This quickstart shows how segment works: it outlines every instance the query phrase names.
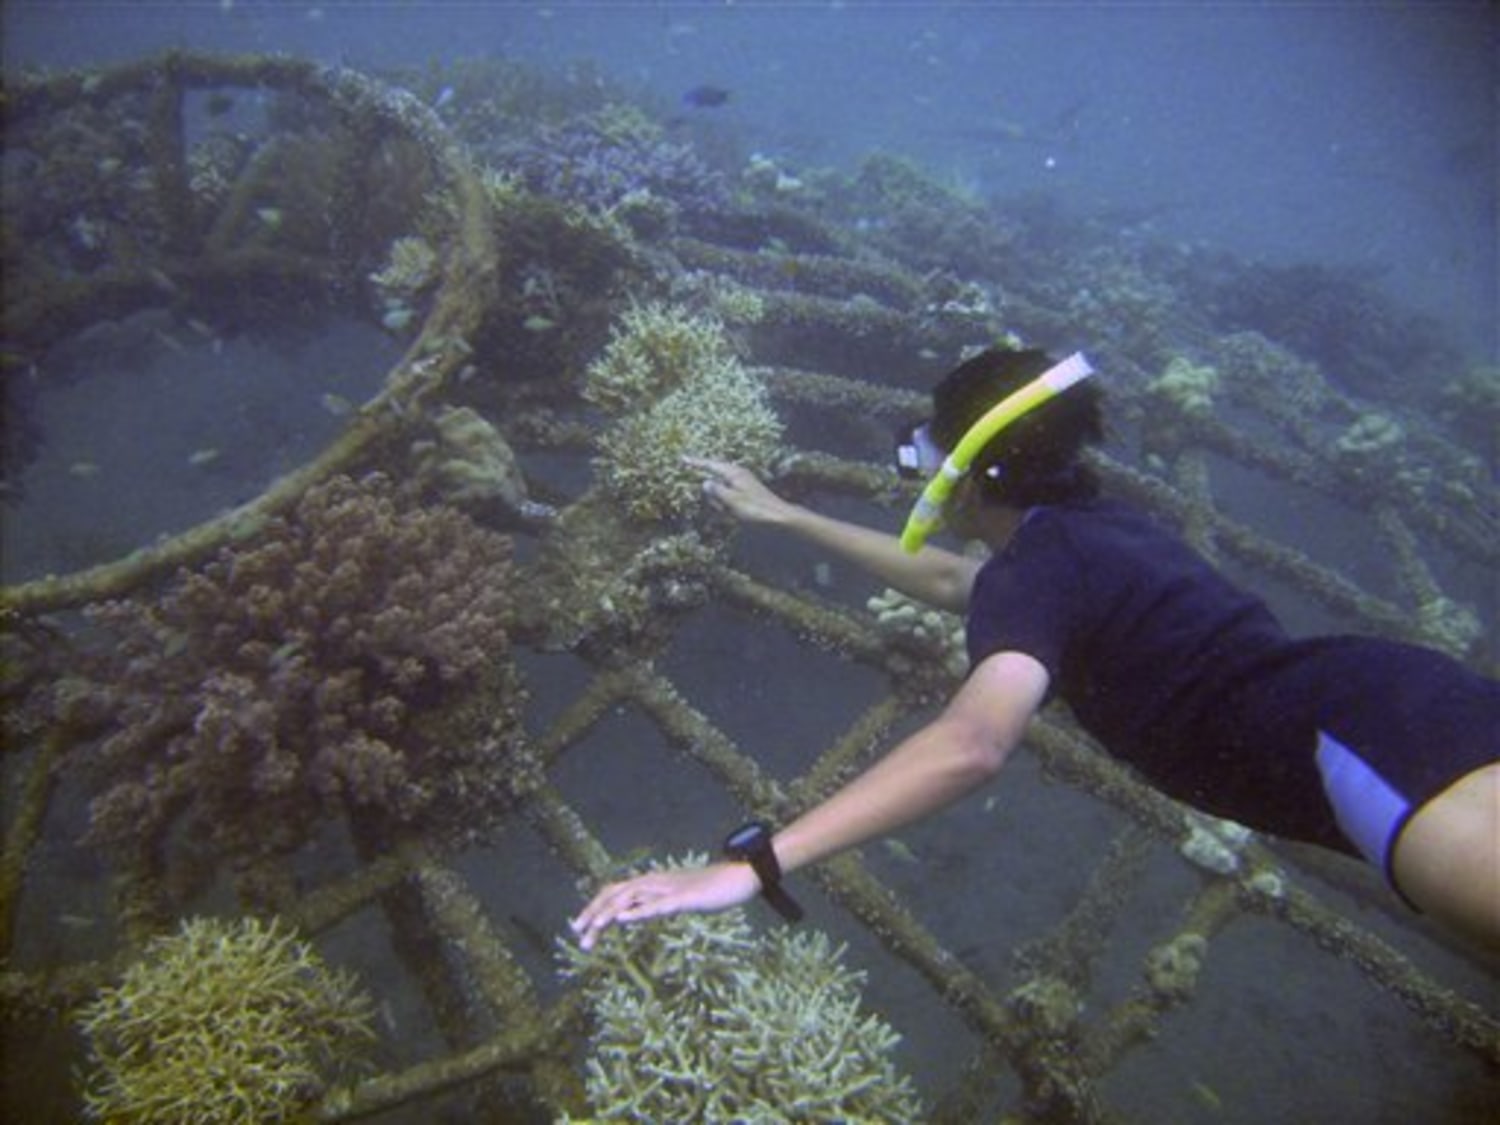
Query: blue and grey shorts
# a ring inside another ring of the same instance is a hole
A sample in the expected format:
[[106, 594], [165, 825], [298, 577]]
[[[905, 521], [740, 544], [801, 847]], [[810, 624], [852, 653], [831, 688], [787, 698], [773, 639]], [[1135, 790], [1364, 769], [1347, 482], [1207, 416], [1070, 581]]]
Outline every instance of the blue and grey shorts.
[[[1340, 830], [1361, 854], [1378, 867], [1393, 886], [1391, 863], [1395, 845], [1408, 821], [1429, 802], [1465, 776], [1500, 760], [1500, 683], [1485, 679], [1437, 652], [1371, 640], [1344, 650], [1347, 675], [1324, 681], [1333, 685], [1322, 701], [1316, 762]], [[1332, 669], [1319, 669], [1326, 678]]]

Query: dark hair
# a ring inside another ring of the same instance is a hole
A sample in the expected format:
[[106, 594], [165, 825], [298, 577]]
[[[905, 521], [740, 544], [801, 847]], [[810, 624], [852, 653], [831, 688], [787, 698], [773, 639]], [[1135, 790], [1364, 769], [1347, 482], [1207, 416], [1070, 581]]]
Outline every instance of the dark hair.
[[[985, 498], [1016, 507], [1090, 499], [1099, 492], [1098, 478], [1079, 458], [1084, 446], [1103, 440], [1102, 393], [1091, 378], [1074, 386], [1010, 425], [988, 443], [974, 461], [971, 471]], [[1001, 400], [1053, 366], [1055, 361], [1041, 350], [1010, 350], [989, 349], [949, 372], [933, 391], [934, 415], [931, 425], [934, 442], [949, 451], [980, 418]]]

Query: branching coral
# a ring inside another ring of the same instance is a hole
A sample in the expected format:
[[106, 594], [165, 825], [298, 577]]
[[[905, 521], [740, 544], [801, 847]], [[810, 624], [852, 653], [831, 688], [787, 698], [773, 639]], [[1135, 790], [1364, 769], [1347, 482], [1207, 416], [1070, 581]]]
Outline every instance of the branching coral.
[[584, 394], [604, 408], [625, 414], [601, 437], [599, 466], [606, 486], [622, 500], [632, 516], [647, 520], [683, 515], [692, 510], [700, 495], [699, 475], [682, 462], [688, 456], [713, 457], [740, 462], [760, 471], [767, 468], [780, 449], [782, 427], [759, 380], [737, 360], [718, 321], [659, 305], [646, 305], [628, 311], [605, 352], [589, 369]]
[[598, 1121], [738, 1121], [755, 1122], [914, 1121], [921, 1109], [908, 1080], [898, 1074], [889, 1057], [900, 1037], [879, 1017], [862, 1010], [859, 989], [863, 975], [842, 963], [842, 953], [821, 933], [755, 935], [738, 910], [718, 915], [686, 915], [610, 934], [590, 954], [567, 946], [572, 975], [580, 976], [597, 1024], [588, 1065], [587, 1090]]
[[680, 308], [652, 302], [630, 306], [621, 316], [602, 355], [587, 369], [583, 394], [590, 402], [615, 415], [635, 410], [694, 380], [698, 373], [737, 362], [718, 321]]
[[224, 550], [198, 572], [181, 572], [155, 602], [141, 598], [104, 604], [91, 615], [118, 643], [100, 656], [81, 705], [113, 717], [114, 729], [81, 758], [99, 791], [92, 805], [91, 835], [102, 842], [152, 844], [177, 822], [217, 852], [246, 856], [293, 849], [312, 834], [320, 820], [349, 806], [375, 809], [399, 822], [429, 824], [445, 832], [472, 827], [518, 784], [519, 691], [506, 640], [512, 574], [509, 541], [482, 529], [453, 509], [415, 507], [378, 474], [358, 481], [342, 477], [309, 491], [291, 515], [271, 520], [251, 540]]
[[271, 923], [249, 918], [232, 923], [211, 919], [187, 919], [176, 934], [156, 939], [118, 984], [104, 989], [78, 1013], [77, 1023], [88, 1040], [92, 1069], [84, 1101], [89, 1117], [114, 1123], [246, 1123], [285, 1120], [321, 1095], [329, 1079], [355, 1055], [362, 1041], [372, 1040], [371, 1006], [349, 976], [329, 970], [312, 948]]
[[661, 127], [630, 106], [610, 105], [591, 113], [576, 116], [560, 126], [543, 126], [528, 140], [508, 146], [499, 154], [504, 165], [516, 169], [531, 191], [608, 210], [629, 198], [650, 194], [690, 213], [711, 213], [725, 208], [729, 195], [722, 176], [709, 169], [689, 146], [670, 140]]

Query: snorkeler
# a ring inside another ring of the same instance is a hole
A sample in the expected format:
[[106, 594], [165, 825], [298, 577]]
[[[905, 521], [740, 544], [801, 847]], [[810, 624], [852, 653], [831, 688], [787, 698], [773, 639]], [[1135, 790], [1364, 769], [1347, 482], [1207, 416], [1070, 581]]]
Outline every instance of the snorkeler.
[[[939, 716], [833, 795], [778, 831], [754, 824], [735, 832], [727, 860], [696, 869], [648, 873], [603, 887], [571, 924], [586, 948], [608, 927], [681, 912], [722, 910], [766, 892], [774, 907], [792, 910], [780, 876], [938, 811], [989, 782], [1020, 742], [1032, 714], [1054, 696], [1066, 701], [1083, 727], [1109, 751], [1176, 799], [1263, 832], [1364, 856], [1409, 903], [1454, 930], [1500, 947], [1500, 686], [1435, 651], [1361, 636], [1292, 640], [1261, 601], [1231, 584], [1177, 538], [1128, 506], [1104, 498], [1080, 453], [1102, 437], [1101, 395], [1081, 354], [1054, 364], [1043, 352], [990, 350], [960, 365], [934, 389], [934, 418], [905, 435], [897, 454], [903, 473], [932, 476], [900, 540], [782, 500], [743, 466], [700, 460], [709, 499], [741, 520], [783, 528], [862, 567], [908, 596], [965, 615], [970, 673]], [[992, 549], [986, 561], [923, 545], [938, 522]]]

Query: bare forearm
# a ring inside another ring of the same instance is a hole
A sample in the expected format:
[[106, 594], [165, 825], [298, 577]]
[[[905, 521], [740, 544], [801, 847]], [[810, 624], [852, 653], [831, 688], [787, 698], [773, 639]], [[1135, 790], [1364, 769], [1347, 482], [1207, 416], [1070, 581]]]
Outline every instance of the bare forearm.
[[887, 833], [949, 805], [982, 785], [996, 774], [1021, 739], [1028, 721], [1045, 698], [1050, 676], [1044, 667], [1030, 655], [1010, 652], [991, 655], [978, 665], [938, 718], [897, 746], [893, 751], [824, 802], [790, 824], [775, 836], [774, 847], [783, 868], [789, 870], [814, 862]]
[[827, 549], [863, 569], [889, 586], [908, 596], [938, 608], [961, 612], [966, 609], [969, 593], [980, 563], [950, 551], [928, 547], [915, 554], [904, 552], [895, 536], [821, 514], [802, 506], [788, 505], [779, 525], [811, 543]]
[[873, 840], [942, 809], [974, 791], [994, 776], [998, 762], [969, 747], [962, 734], [939, 722], [918, 732], [834, 795], [782, 829], [773, 842], [781, 866], [788, 871], [822, 860], [843, 850]]

